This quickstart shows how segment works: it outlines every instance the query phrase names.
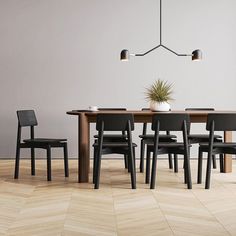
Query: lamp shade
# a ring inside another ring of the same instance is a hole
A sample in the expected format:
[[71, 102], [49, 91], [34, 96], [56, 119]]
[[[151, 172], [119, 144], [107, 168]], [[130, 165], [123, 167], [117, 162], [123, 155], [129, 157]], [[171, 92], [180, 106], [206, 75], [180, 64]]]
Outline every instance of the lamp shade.
[[192, 60], [197, 61], [202, 60], [202, 54], [201, 50], [197, 49], [198, 50], [194, 50], [192, 53]]
[[128, 61], [130, 57], [129, 51], [127, 49], [123, 49], [120, 54], [120, 60], [123, 61]]

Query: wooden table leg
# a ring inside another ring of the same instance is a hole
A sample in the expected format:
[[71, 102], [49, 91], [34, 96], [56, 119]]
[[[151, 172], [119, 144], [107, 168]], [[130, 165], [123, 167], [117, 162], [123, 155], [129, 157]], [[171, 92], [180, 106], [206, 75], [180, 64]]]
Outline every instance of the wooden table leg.
[[[227, 173], [232, 172], [232, 155], [230, 154], [225, 154], [224, 163], [224, 173]], [[232, 142], [232, 132], [230, 131], [225, 131], [224, 134], [224, 141], [227, 142]]]
[[78, 120], [79, 121], [78, 128], [78, 148], [79, 146], [78, 155], [78, 165], [79, 173], [78, 179], [79, 183], [85, 183], [89, 182], [89, 174], [90, 154], [90, 128], [87, 116], [85, 114], [81, 113]]

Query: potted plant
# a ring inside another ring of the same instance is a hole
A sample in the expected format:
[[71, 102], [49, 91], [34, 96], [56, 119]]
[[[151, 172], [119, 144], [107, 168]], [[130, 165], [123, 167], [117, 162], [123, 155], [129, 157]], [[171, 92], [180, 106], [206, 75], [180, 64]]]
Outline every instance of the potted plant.
[[146, 89], [146, 98], [150, 103], [150, 109], [153, 111], [168, 111], [170, 110], [170, 106], [169, 102], [172, 100], [173, 100], [171, 96], [173, 92], [172, 89], [172, 84], [171, 84], [166, 81], [164, 81], [159, 79], [153, 83], [150, 87]]

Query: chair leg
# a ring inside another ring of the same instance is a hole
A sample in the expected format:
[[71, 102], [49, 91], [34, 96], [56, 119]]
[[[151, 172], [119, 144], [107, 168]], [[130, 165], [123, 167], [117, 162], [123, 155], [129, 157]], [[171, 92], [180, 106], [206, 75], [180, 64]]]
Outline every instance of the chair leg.
[[136, 189], [136, 174], [135, 165], [134, 161], [135, 163], [135, 158], [133, 150], [130, 150], [129, 153], [130, 153], [129, 158], [129, 163], [131, 175], [131, 183], [132, 189]]
[[[192, 189], [192, 183], [191, 176], [190, 161], [189, 155], [185, 154], [184, 156], [185, 162], [185, 167], [187, 178], [187, 185], [188, 189]], [[190, 153], [188, 149], [188, 154]]]
[[178, 155], [176, 154], [174, 154], [174, 172], [177, 173], [178, 173]]
[[96, 151], [95, 147], [94, 149], [93, 164], [93, 184], [95, 184], [96, 180], [96, 171], [97, 165], [96, 167], [97, 162]]
[[172, 155], [170, 154], [168, 154], [169, 168], [169, 169], [173, 169]]
[[153, 152], [152, 167], [151, 180], [150, 189], [155, 189], [156, 175], [156, 170], [157, 160], [157, 156], [153, 155], [155, 154]]
[[66, 142], [63, 148], [64, 152], [64, 167], [65, 177], [69, 177], [69, 173], [68, 162], [68, 151], [67, 144]]
[[146, 174], [145, 183], [148, 184], [149, 184], [150, 180], [150, 160], [151, 152], [147, 150], [146, 163]]
[[[185, 167], [185, 157], [183, 160], [183, 170]], [[189, 158], [191, 156], [190, 153], [190, 147], [189, 150]]]
[[217, 167], [216, 160], [216, 156], [214, 155], [212, 155], [213, 165], [213, 169], [216, 169]]
[[124, 153], [124, 161], [125, 169], [129, 168], [128, 167], [128, 163], [126, 162], [128, 162], [127, 157], [126, 153], [125, 155]]
[[220, 154], [220, 159], [219, 157], [220, 165], [220, 172], [223, 173], [224, 171], [224, 154]]
[[128, 154], [127, 157], [127, 163], [128, 169], [128, 173], [131, 173], [131, 168], [129, 158], [130, 158]]
[[205, 189], [209, 189], [210, 188], [210, 184], [211, 170], [212, 155], [209, 151], [207, 161], [207, 163], [206, 176]]
[[136, 160], [135, 147], [133, 147], [133, 153], [134, 167], [136, 173]]
[[186, 164], [185, 158], [184, 156], [183, 162], [184, 176], [184, 183], [187, 184], [187, 175], [186, 166], [185, 168]]
[[144, 140], [141, 140], [141, 145], [140, 149], [141, 147], [140, 152], [140, 172], [143, 173], [144, 171], [144, 160], [145, 148], [145, 144]]
[[51, 181], [51, 148], [49, 145], [47, 148], [47, 180], [50, 181]]
[[101, 162], [101, 155], [99, 154], [98, 153], [95, 159], [95, 185], [94, 187], [95, 189], [99, 189], [100, 179]]
[[35, 149], [33, 148], [31, 148], [31, 175], [33, 175], [34, 177], [35, 173]]
[[200, 149], [199, 147], [198, 158], [198, 172], [197, 183], [200, 184], [202, 183], [202, 162], [203, 154], [201, 150]]
[[[136, 162], [135, 153], [135, 149], [133, 146], [133, 157], [134, 161], [133, 159], [134, 167], [135, 171], [136, 169]], [[129, 157], [130, 156], [126, 155], [127, 156], [127, 160], [128, 172], [131, 173], [131, 166], [129, 162]]]
[[20, 155], [20, 148], [18, 147], [17, 146], [16, 153], [15, 168], [14, 179], [18, 179], [19, 173], [19, 169]]

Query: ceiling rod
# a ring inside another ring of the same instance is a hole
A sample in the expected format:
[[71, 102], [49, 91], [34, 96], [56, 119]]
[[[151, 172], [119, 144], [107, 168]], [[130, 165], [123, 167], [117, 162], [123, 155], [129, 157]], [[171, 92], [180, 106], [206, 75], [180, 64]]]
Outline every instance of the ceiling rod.
[[201, 50], [198, 49], [193, 51], [192, 54], [180, 54], [174, 51], [162, 44], [162, 0], [160, 0], [160, 44], [149, 50], [144, 53], [140, 54], [138, 54], [128, 53], [130, 52], [126, 49], [124, 49], [121, 51], [120, 58], [121, 61], [128, 61], [130, 58], [130, 56], [144, 56], [148, 54], [156, 49], [160, 48], [161, 47], [169, 51], [177, 56], [191, 56], [193, 61], [198, 61], [202, 59], [202, 54]]

